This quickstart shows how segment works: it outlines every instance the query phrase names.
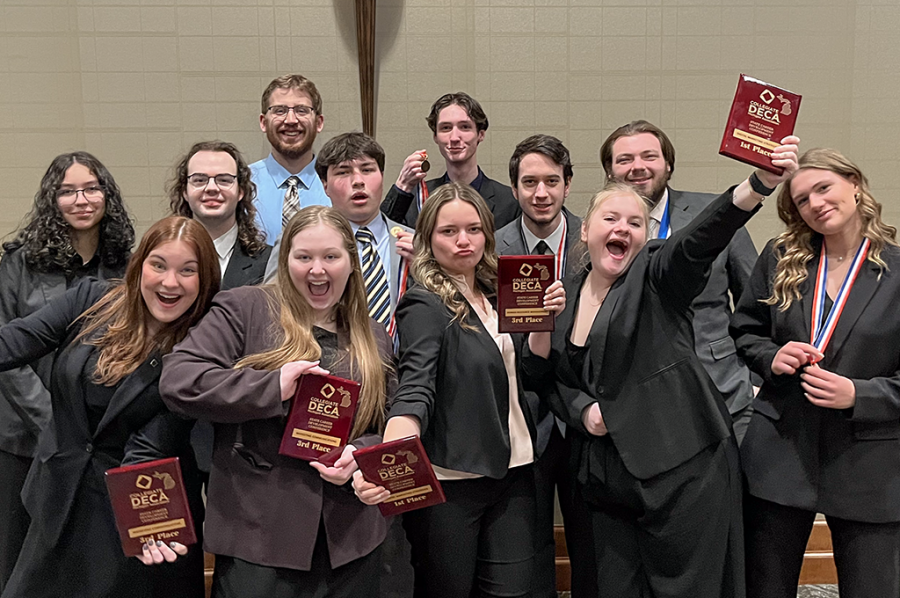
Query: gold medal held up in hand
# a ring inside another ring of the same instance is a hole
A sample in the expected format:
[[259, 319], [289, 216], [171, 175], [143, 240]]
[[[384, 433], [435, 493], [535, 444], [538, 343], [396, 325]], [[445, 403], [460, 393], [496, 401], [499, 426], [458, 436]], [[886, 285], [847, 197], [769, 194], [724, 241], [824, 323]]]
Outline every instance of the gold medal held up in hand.
[[400, 234], [403, 233], [403, 228], [399, 226], [395, 226], [390, 229], [390, 234], [396, 238], [399, 238]]
[[430, 163], [428, 160], [427, 152], [423, 152], [423, 161], [420, 167], [423, 173], [427, 173], [430, 169]]

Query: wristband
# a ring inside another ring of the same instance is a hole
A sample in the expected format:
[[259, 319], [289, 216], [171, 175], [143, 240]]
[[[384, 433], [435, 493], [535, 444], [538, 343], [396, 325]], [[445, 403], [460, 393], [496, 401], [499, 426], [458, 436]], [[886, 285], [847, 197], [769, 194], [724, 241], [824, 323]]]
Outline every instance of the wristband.
[[749, 183], [754, 192], [765, 197], [771, 195], [776, 190], [777, 186], [771, 188], [766, 186], [759, 178], [755, 171], [749, 176]]

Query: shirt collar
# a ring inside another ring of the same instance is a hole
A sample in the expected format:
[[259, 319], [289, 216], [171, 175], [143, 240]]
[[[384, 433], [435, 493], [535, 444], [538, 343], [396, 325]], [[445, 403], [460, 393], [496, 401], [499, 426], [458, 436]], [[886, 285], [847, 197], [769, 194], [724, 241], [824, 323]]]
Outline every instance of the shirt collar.
[[[480, 167], [477, 167], [478, 173], [476, 177], [469, 185], [478, 192], [480, 193], [481, 187], [485, 178], [484, 174]], [[442, 178], [439, 186], [449, 183], [450, 181], [448, 174], [445, 172]]]
[[297, 176], [304, 189], [309, 190], [313, 185], [316, 177], [318, 176], [315, 170], [316, 158], [314, 155], [310, 163], [298, 173], [291, 173], [275, 160], [274, 156], [270, 153], [264, 161], [267, 170], [277, 188], [282, 188], [286, 183], [287, 179], [293, 176]]
[[232, 250], [237, 240], [238, 230], [236, 222], [235, 225], [228, 231], [213, 241], [217, 254], [221, 259], [225, 259], [230, 251]]
[[543, 240], [555, 254], [557, 250], [561, 245], [565, 219], [565, 214], [561, 211], [561, 219], [556, 229], [546, 238], [542, 239], [533, 234], [524, 223], [524, 217], [520, 218], [520, 225], [528, 254], [532, 254], [539, 242]]
[[662, 222], [663, 217], [666, 211], [667, 207], [669, 193], [668, 192], [668, 188], [666, 188], [660, 200], [655, 207], [651, 210], [649, 214], [651, 219], [659, 223]]
[[367, 227], [371, 232], [377, 243], [378, 240], [382, 238], [387, 232], [387, 225], [384, 219], [379, 212], [373, 220], [367, 224], [363, 225], [358, 225], [352, 222], [350, 223], [354, 236], [359, 229], [363, 226]]

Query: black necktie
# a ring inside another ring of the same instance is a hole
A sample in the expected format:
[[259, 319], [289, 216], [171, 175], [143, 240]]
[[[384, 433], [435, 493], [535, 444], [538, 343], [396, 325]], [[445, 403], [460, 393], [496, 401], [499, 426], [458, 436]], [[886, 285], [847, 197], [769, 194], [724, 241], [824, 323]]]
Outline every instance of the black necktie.
[[550, 248], [544, 240], [540, 240], [537, 245], [536, 245], [532, 254], [537, 255], [552, 255]]

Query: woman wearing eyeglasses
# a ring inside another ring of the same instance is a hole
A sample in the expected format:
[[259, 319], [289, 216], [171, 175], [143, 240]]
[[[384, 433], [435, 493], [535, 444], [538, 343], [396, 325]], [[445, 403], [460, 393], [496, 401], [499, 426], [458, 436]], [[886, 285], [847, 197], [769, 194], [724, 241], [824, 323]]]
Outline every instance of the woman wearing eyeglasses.
[[[118, 186], [106, 167], [95, 157], [85, 152], [72, 152], [57, 156], [44, 174], [32, 208], [12, 240], [4, 243], [0, 268], [0, 325], [35, 312], [86, 276], [108, 279], [122, 277], [134, 240], [134, 231]], [[53, 356], [46, 356], [27, 365], [0, 374], [0, 531], [0, 591], [4, 587], [15, 563], [29, 524], [29, 519], [19, 496], [35, 450], [38, 434], [50, 417], [49, 379]]]

